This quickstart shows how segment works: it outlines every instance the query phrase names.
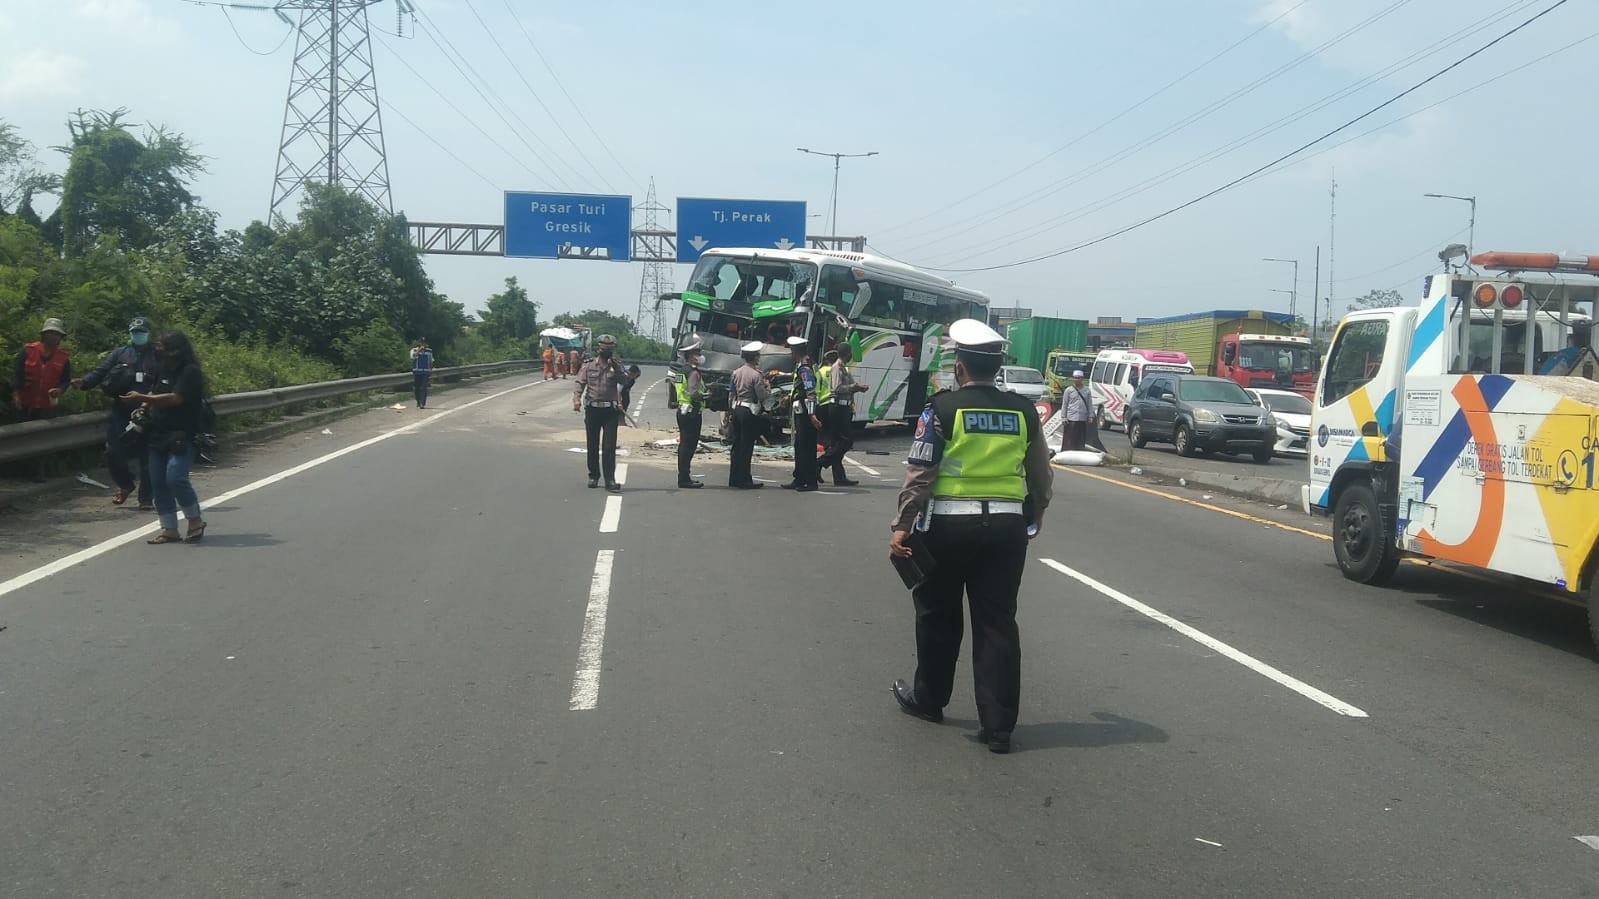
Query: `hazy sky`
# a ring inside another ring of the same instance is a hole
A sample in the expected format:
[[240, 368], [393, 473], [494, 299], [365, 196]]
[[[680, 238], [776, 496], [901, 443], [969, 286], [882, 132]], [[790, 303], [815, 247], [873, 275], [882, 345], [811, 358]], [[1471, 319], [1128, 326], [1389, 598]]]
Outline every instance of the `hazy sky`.
[[[843, 163], [838, 228], [901, 260], [949, 269], [999, 265], [1078, 245], [1191, 200], [1348, 121], [1506, 32], [1555, 0], [1057, 0], [766, 3], [482, 0], [416, 0], [422, 14], [397, 29], [394, 0], [370, 7], [395, 206], [417, 220], [498, 222], [504, 189], [615, 191], [642, 199], [651, 175], [668, 207], [677, 195], [805, 199], [821, 234], [831, 190], [831, 161], [796, 153], [796, 146], [882, 155]], [[1444, 243], [1466, 240], [1467, 204], [1421, 197], [1431, 191], [1478, 197], [1477, 248], [1599, 252], [1592, 208], [1599, 186], [1592, 158], [1599, 131], [1584, 99], [1599, 73], [1599, 9], [1589, 0], [1574, 1], [1304, 155], [1394, 121], [1398, 122], [1095, 246], [1030, 265], [947, 275], [988, 293], [993, 303], [1076, 317], [1160, 315], [1217, 307], [1287, 309], [1292, 267], [1259, 261], [1266, 256], [1300, 259], [1300, 311], [1306, 311], [1318, 243], [1322, 248], [1322, 297], [1330, 293], [1329, 179], [1338, 178], [1334, 312], [1368, 289], [1400, 288], [1412, 299]], [[224, 11], [182, 0], [0, 0], [0, 111], [59, 169], [67, 114], [77, 108], [130, 108], [134, 120], [161, 124], [189, 136], [210, 161], [195, 190], [229, 228], [266, 215], [294, 42], [291, 28], [266, 11]], [[425, 263], [440, 289], [474, 310], [515, 273], [550, 313], [596, 306], [632, 314], [638, 300], [640, 264], [428, 257]], [[459, 71], [439, 47], [453, 44], [468, 61]], [[480, 95], [467, 80], [475, 71], [493, 86]]]

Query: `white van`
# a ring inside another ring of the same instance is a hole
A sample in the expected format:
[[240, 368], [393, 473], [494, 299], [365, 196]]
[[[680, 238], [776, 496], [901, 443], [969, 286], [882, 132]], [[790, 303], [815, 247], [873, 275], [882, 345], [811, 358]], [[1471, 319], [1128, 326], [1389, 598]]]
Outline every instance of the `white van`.
[[1176, 351], [1119, 348], [1101, 351], [1096, 358], [1090, 377], [1095, 417], [1101, 430], [1108, 430], [1112, 425], [1124, 426], [1127, 405], [1146, 371], [1194, 373], [1185, 353]]

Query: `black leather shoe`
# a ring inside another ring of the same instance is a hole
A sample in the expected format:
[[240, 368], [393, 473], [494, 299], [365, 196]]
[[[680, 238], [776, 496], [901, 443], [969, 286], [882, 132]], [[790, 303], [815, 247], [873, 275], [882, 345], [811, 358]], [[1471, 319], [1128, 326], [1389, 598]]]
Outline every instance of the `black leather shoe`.
[[791, 482], [784, 483], [780, 485], [782, 489], [792, 490], [797, 489], [799, 485], [793, 481], [789, 481]]
[[796, 493], [803, 492], [813, 492], [819, 489], [817, 484], [805, 484], [803, 485], [798, 485], [793, 488]]
[[760, 489], [765, 485], [759, 482], [754, 482], [747, 484], [730, 485], [733, 489], [750, 490]]
[[978, 742], [988, 746], [990, 752], [997, 754], [1008, 754], [1011, 750], [1011, 733], [990, 731], [986, 728], [981, 728], [978, 733], [977, 738]]
[[692, 489], [701, 488], [705, 485], [701, 482], [689, 480], [690, 481], [680, 481], [677, 486], [681, 489]]
[[859, 486], [860, 482], [857, 480], [844, 479], [846, 480], [839, 480], [835, 481], [835, 486], [846, 487], [852, 487]]
[[622, 489], [621, 485], [616, 482], [612, 481], [605, 484], [605, 488], [608, 492], [615, 493], [620, 493]]
[[587, 485], [589, 489], [597, 488], [599, 485], [599, 478], [589, 478]]
[[914, 688], [900, 678], [894, 682], [892, 689], [897, 703], [905, 713], [932, 723], [940, 723], [943, 719], [942, 711], [938, 709], [931, 709], [922, 705], [916, 697]]

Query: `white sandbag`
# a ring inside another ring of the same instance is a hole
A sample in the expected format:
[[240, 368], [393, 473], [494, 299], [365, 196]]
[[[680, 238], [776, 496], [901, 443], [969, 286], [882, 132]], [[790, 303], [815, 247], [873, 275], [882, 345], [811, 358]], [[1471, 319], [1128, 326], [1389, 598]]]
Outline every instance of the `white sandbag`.
[[1089, 450], [1070, 450], [1056, 453], [1051, 460], [1055, 463], [1060, 464], [1082, 466], [1099, 466], [1103, 464], [1104, 454]]

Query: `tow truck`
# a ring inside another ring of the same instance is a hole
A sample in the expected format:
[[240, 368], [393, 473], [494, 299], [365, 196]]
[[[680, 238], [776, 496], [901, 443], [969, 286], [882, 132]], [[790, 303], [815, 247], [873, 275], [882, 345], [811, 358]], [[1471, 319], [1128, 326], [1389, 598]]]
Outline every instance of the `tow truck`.
[[1491, 251], [1470, 257], [1471, 267], [1451, 270], [1444, 252], [1445, 272], [1426, 278], [1420, 305], [1353, 312], [1340, 322], [1321, 370], [1313, 401], [1310, 478], [1302, 497], [1306, 512], [1330, 515], [1334, 555], [1345, 578], [1372, 585], [1387, 581], [1404, 557], [1432, 559], [1533, 581], [1586, 598], [1591, 636], [1599, 644], [1599, 499], [1595, 454], [1599, 447], [1599, 357], [1595, 353], [1592, 315], [1599, 296], [1599, 256]]

